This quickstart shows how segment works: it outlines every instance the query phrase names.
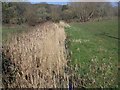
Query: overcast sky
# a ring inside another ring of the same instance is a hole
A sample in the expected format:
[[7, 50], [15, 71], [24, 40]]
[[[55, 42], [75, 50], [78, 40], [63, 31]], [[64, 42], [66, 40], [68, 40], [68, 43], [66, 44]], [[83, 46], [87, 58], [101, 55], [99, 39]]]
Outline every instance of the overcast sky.
[[[64, 5], [71, 1], [74, 1], [72, 0], [59, 0], [61, 1], [57, 0], [58, 1], [54, 0], [27, 0], [33, 4], [43, 2], [47, 2], [49, 4], [55, 4]], [[91, 2], [104, 2], [106, 1], [104, 0], [85, 0], [87, 1], [83, 0], [85, 1], [81, 0], [73, 0], [75, 1], [86, 2], [90, 1]], [[115, 6], [117, 5], [113, 2], [117, 2], [117, 0], [107, 0], [106, 2], [112, 2], [110, 3], [114, 6]]]
[[114, 6], [117, 5], [113, 2], [118, 2], [120, 0], [27, 0], [30, 2], [34, 4], [37, 3], [43, 2], [47, 2], [49, 4], [56, 4], [63, 5], [67, 4], [67, 3], [72, 1], [73, 2], [112, 2], [113, 7]]
[[[56, 4], [65, 4], [67, 2], [72, 2], [70, 1], [75, 2], [118, 2], [120, 0], [27, 0], [33, 3], [46, 2]], [[65, 2], [63, 3], [58, 3], [60, 2]]]
[[47, 2], [54, 2], [52, 3], [56, 2], [54, 3], [59, 2], [116, 2], [120, 1], [120, 0], [0, 0], [2, 2], [9, 2], [7, 1], [12, 2], [30, 2], [34, 3]]
[[[64, 5], [68, 3], [70, 1], [68, 0], [64, 0], [63, 2], [61, 1], [57, 2], [53, 1], [48, 1], [50, 0], [44, 2], [47, 2], [49, 4], [55, 4]], [[34, 4], [34, 3], [41, 3], [37, 0], [36, 1], [34, 0], [29, 0], [30, 2]], [[42, 0], [41, 2], [43, 2]], [[37, 1], [38, 1], [39, 2], [37, 2]]]

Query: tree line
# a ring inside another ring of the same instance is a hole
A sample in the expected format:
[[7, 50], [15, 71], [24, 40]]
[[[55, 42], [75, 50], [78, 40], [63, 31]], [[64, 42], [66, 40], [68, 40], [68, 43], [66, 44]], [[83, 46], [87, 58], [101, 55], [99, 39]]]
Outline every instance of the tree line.
[[2, 23], [5, 24], [21, 24], [26, 23], [30, 25], [35, 25], [39, 23], [45, 22], [50, 20], [51, 21], [58, 22], [59, 20], [63, 20], [67, 22], [85, 22], [96, 19], [105, 19], [103, 18], [111, 19], [113, 17], [118, 16], [118, 6], [112, 6], [112, 4], [108, 2], [73, 2], [69, 3], [66, 5], [54, 5], [45, 3], [35, 4], [28, 3], [24, 2], [18, 2], [20, 3], [14, 2], [6, 2], [2, 3]]

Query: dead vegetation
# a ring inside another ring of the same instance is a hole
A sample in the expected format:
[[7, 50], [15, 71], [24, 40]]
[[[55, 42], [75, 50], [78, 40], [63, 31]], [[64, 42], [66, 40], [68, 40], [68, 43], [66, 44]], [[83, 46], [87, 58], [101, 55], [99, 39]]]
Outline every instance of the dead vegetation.
[[[3, 81], [4, 87], [11, 88], [35, 88], [43, 88], [47, 87], [51, 88], [62, 87], [68, 87], [69, 85], [69, 77], [71, 76], [64, 72], [66, 71], [68, 70], [66, 56], [67, 58], [65, 47], [65, 40], [66, 38], [64, 30], [64, 23], [57, 24], [48, 22], [44, 24], [39, 26], [36, 26], [35, 29], [29, 32], [18, 35], [13, 36], [12, 40], [11, 40], [5, 44], [2, 51], [4, 55], [1, 56], [5, 57], [3, 59]], [[9, 64], [5, 63], [8, 62]], [[4, 71], [7, 70], [9, 71]]]

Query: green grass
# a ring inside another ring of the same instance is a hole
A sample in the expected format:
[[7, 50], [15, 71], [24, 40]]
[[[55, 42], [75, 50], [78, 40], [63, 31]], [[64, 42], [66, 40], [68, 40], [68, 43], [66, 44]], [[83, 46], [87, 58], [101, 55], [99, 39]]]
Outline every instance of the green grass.
[[[79, 66], [77, 71], [76, 71], [78, 75], [80, 75], [85, 81], [84, 83], [85, 87], [117, 87], [117, 73], [118, 55], [118, 39], [113, 38], [116, 37], [118, 37], [118, 25], [117, 20], [109, 20], [107, 21], [94, 22], [80, 23], [71, 23], [71, 27], [65, 29], [66, 33], [69, 38], [68, 41], [69, 41], [68, 45], [71, 56], [70, 58], [71, 60], [70, 64], [74, 67], [75, 67], [75, 65]], [[113, 37], [111, 37], [105, 36], [104, 34], [106, 34]]]
[[4, 26], [3, 24], [2, 29], [1, 31], [0, 29], [0, 35], [2, 35], [2, 42], [4, 43], [9, 39], [15, 34], [18, 34], [23, 32], [24, 30], [24, 32], [28, 30], [27, 29], [28, 27], [24, 25], [17, 25], [12, 27]]

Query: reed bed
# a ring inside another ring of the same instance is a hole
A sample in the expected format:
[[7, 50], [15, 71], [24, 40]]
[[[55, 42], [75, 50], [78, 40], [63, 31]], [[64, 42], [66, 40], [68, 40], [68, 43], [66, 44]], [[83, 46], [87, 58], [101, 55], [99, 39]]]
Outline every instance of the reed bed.
[[63, 22], [58, 24], [48, 22], [41, 25], [39, 25], [34, 28], [34, 30], [30, 30], [30, 32], [24, 33], [17, 35], [12, 36], [12, 39], [7, 42], [3, 47], [2, 49], [3, 63], [3, 83], [4, 87], [11, 88], [61, 88], [59, 87], [65, 88], [69, 87], [69, 82], [70, 74], [65, 73], [66, 68], [68, 68], [67, 63], [67, 56], [65, 46], [65, 40], [66, 38], [64, 30], [64, 26], [65, 24]]

